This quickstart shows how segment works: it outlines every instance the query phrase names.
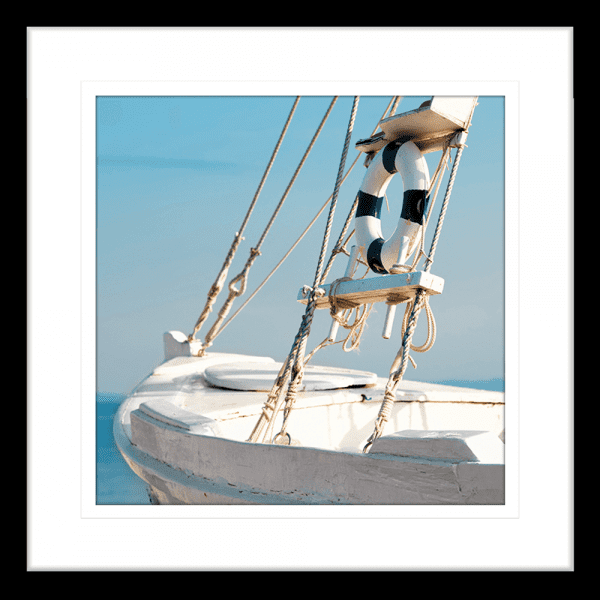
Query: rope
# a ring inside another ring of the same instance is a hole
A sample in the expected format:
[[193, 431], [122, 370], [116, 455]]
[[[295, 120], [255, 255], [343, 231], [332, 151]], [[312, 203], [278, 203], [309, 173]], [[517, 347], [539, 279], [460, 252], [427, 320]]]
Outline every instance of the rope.
[[[253, 442], [272, 438], [275, 420], [284, 402], [283, 390], [288, 383], [292, 375], [292, 368], [297, 362], [300, 343], [306, 327], [305, 321], [310, 311], [315, 312], [311, 306], [316, 296], [323, 293], [323, 289], [314, 284], [313, 288], [305, 286], [311, 292], [305, 313], [302, 322], [291, 349], [276, 379], [248, 441]], [[348, 254], [345, 246], [353, 233], [344, 241], [344, 236], [347, 232], [358, 203], [357, 196], [346, 218], [344, 226], [326, 267], [318, 283], [325, 281], [333, 263], [334, 257], [340, 253]], [[370, 136], [374, 135], [385, 116], [393, 115], [402, 97], [392, 97]], [[308, 227], [276, 267], [253, 294], [252, 298], [288, 256], [306, 232]], [[325, 346], [341, 342], [329, 342], [326, 337], [304, 360], [304, 367], [316, 352]], [[336, 196], [339, 188], [336, 182], [336, 188], [309, 226], [313, 224], [329, 202]], [[342, 180], [342, 184], [363, 154], [359, 151], [351, 166]], [[290, 405], [283, 416], [286, 422], [291, 410]], [[272, 439], [278, 439], [286, 434], [283, 430]], [[297, 393], [298, 385], [292, 387], [292, 397]], [[223, 328], [241, 311], [243, 305], [223, 327]], [[344, 163], [347, 150], [346, 143], [342, 159]], [[352, 126], [355, 113], [355, 107], [353, 107]], [[352, 336], [352, 329], [346, 340]], [[263, 433], [264, 428], [268, 424], [267, 430]], [[369, 272], [368, 267], [365, 276]]]
[[[416, 368], [414, 361], [409, 355], [410, 349], [420, 352], [424, 352], [431, 348], [435, 339], [435, 322], [428, 301], [428, 296], [425, 290], [419, 289], [410, 307], [410, 313], [408, 317], [409, 307], [407, 306], [403, 323], [403, 338], [401, 347], [390, 369], [390, 374], [386, 387], [383, 401], [374, 428], [363, 449], [363, 453], [367, 453], [376, 439], [381, 436], [385, 425], [389, 419], [395, 400], [396, 389], [406, 370], [409, 358]], [[465, 143], [457, 143], [457, 150], [435, 232], [433, 238], [429, 254], [426, 258], [424, 269], [427, 273], [431, 267], [443, 224], [461, 156], [465, 146]], [[419, 347], [414, 347], [411, 342], [416, 326], [419, 313], [425, 306], [428, 316], [428, 337], [426, 343]], [[472, 111], [468, 121], [465, 133], [470, 125], [473, 113]], [[438, 166], [437, 176], [445, 155], [445, 152]]]
[[284, 417], [279, 435], [285, 435], [288, 418], [297, 398], [297, 391], [302, 382], [304, 371], [304, 357], [306, 345], [316, 305], [316, 299], [318, 291], [323, 292], [318, 286], [322, 279], [323, 265], [331, 231], [336, 206], [343, 173], [359, 100], [358, 95], [354, 99], [339, 167], [324, 236], [314, 279], [313, 289], [310, 295], [299, 332], [300, 338], [292, 371], [292, 378], [289, 384], [285, 400]]
[[[299, 243], [304, 237], [333, 198], [333, 193], [327, 200], [303, 232], [275, 267], [240, 307], [222, 326], [217, 333], [220, 334], [247, 305], [256, 295], [286, 260]], [[339, 253], [349, 254], [345, 248], [348, 241], [354, 232], [352, 232], [346, 241], [340, 244], [340, 242], [348, 229], [359, 199], [355, 197], [355, 201], [349, 213], [341, 234], [339, 239], [332, 251], [331, 256], [323, 274], [321, 280], [325, 281], [328, 275], [335, 257]], [[390, 116], [394, 114], [402, 98], [401, 96], [392, 97], [378, 123], [372, 132], [371, 137], [375, 133], [380, 123], [386, 116]], [[344, 176], [341, 183], [343, 184], [354, 168], [363, 153], [359, 152]]]
[[333, 263], [338, 253], [343, 252], [343, 249], [348, 240], [344, 241], [344, 237], [348, 230], [358, 204], [358, 195], [357, 195], [349, 212], [339, 237], [333, 249], [320, 281], [320, 285], [325, 281], [333, 265]]
[[[219, 312], [218, 317], [206, 336], [204, 344], [200, 354], [202, 356], [212, 344], [215, 338], [220, 332], [221, 325], [228, 314], [235, 299], [244, 293], [246, 288], [248, 273], [255, 260], [260, 254], [260, 248], [280, 211], [305, 162], [321, 132], [338, 98], [334, 97], [296, 170], [285, 191], [262, 234], [256, 247], [252, 248], [248, 259], [243, 269], [231, 282], [229, 286], [229, 295]], [[240, 282], [242, 287], [236, 288], [234, 284]]]
[[393, 116], [396, 112], [397, 108], [401, 101], [403, 97], [401, 96], [397, 96], [392, 99], [394, 103], [387, 117]]
[[438, 243], [448, 206], [449, 200], [454, 183], [459, 163], [464, 149], [464, 145], [460, 145], [457, 150], [443, 203], [440, 212], [435, 232], [433, 237], [429, 254], [424, 265], [424, 271], [427, 272], [430, 270], [433, 263], [433, 259]]
[[[330, 209], [314, 278], [314, 282], [300, 326], [294, 340], [292, 348], [276, 380], [264, 406], [262, 413], [250, 436], [249, 441], [257, 441], [267, 422], [269, 426], [266, 433], [269, 437], [274, 425], [276, 416], [285, 400], [284, 419], [282, 429], [276, 437], [282, 437], [286, 432], [287, 420], [295, 402], [298, 389], [302, 381], [304, 370], [304, 360], [306, 344], [316, 306], [316, 298], [324, 293], [318, 286], [322, 278], [323, 263], [331, 231], [338, 196], [345, 164], [359, 98], [355, 96], [353, 104], [335, 185], [331, 200]], [[285, 385], [289, 387], [284, 401], [282, 392]]]
[[[436, 325], [434, 316], [429, 304], [429, 295], [426, 295], [424, 301], [424, 310], [426, 311], [428, 328], [426, 341], [420, 346], [415, 346], [411, 344], [411, 349], [419, 353], [424, 353], [428, 351], [433, 347], [436, 337]], [[412, 304], [414, 307], [414, 301], [408, 303], [405, 312], [402, 325], [402, 335], [407, 330], [409, 317], [412, 310]]]
[[[313, 219], [279, 262], [236, 312], [225, 322], [219, 331], [220, 334], [230, 323], [254, 297], [268, 281], [285, 261], [311, 228], [327, 206], [333, 197], [332, 193]], [[342, 183], [345, 181], [356, 164], [360, 156], [359, 154], [343, 178]], [[344, 248], [337, 250], [334, 248], [333, 252], [347, 252]]]
[[397, 356], [392, 366], [392, 370], [385, 388], [384, 397], [378, 416], [375, 422], [374, 431], [368, 439], [363, 449], [363, 453], [367, 453], [375, 440], [382, 435], [385, 424], [389, 420], [395, 399], [395, 395], [396, 389], [406, 370], [409, 358], [409, 349], [416, 326], [419, 312], [423, 307], [426, 297], [426, 291], [419, 289], [413, 304], [406, 331], [404, 332], [402, 344]]
[[[358, 195], [356, 195], [355, 199], [346, 219], [338, 240], [333, 249], [327, 265], [321, 279], [321, 284], [325, 281], [333, 265], [335, 258], [338, 253], [342, 252], [348, 240], [344, 242], [342, 241], [348, 230], [358, 204]], [[402, 98], [401, 96], [396, 96], [391, 99], [382, 116], [373, 130], [370, 136], [374, 135], [382, 120], [386, 117], [386, 112], [388, 117], [394, 114]], [[361, 154], [359, 153], [352, 166], [353, 168]]]
[[[446, 192], [434, 234], [429, 254], [425, 262], [424, 271], [428, 273], [433, 263], [433, 259], [437, 246], [443, 223], [448, 206], [449, 200], [460, 161], [466, 144], [460, 142], [456, 145], [457, 149]], [[478, 103], [474, 102], [473, 106], [464, 130], [465, 137], [471, 124], [475, 107]], [[449, 153], [449, 147], [447, 149]]]
[[253, 211], [259, 196], [286, 134], [301, 96], [297, 96], [295, 100], [271, 157], [262, 177], [239, 231], [235, 234], [233, 242], [217, 277], [209, 291], [206, 304], [198, 319], [193, 331], [188, 337], [189, 342], [194, 340], [195, 336], [200, 329], [210, 313], [218, 295], [222, 289], [224, 283], [229, 269], [239, 245], [243, 239], [243, 232]]

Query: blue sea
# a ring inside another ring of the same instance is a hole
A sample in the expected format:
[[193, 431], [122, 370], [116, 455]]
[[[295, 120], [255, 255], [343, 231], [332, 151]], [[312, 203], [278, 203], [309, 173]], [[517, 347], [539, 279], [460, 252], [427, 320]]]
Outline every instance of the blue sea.
[[[96, 504], [101, 505], [148, 505], [150, 502], [144, 482], [133, 473], [121, 455], [114, 441], [112, 428], [114, 416], [121, 402], [125, 399], [124, 395], [109, 393], [98, 393], [96, 407], [97, 413], [97, 432], [96, 443], [97, 471]], [[504, 379], [493, 379], [485, 381], [468, 381], [450, 380], [438, 381], [435, 383], [495, 391], [504, 391]]]
[[96, 505], [149, 505], [150, 501], [143, 481], [135, 475], [124, 460], [115, 443], [113, 435], [113, 418], [120, 404], [127, 397], [119, 394], [103, 393], [96, 393], [96, 423], [97, 427], [96, 440], [97, 473], [96, 486]]

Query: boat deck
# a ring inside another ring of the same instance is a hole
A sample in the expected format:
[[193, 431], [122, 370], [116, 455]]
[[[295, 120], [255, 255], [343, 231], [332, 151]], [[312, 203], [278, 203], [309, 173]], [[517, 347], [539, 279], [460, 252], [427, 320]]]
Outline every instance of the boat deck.
[[[145, 412], [156, 415], [166, 411], [171, 423], [178, 420], [191, 430], [193, 425], [213, 420], [220, 436], [241, 441], [247, 440], [260, 414], [267, 397], [267, 392], [235, 390], [212, 386], [207, 380], [205, 371], [212, 366], [239, 363], [258, 368], [267, 365], [276, 365], [271, 358], [212, 353], [203, 358], [182, 356], [169, 359], [159, 366], [132, 392], [122, 416], [123, 425], [129, 430], [130, 413], [144, 404], [149, 407]], [[382, 402], [387, 378], [374, 378], [375, 383], [365, 386], [326, 390], [302, 391], [289, 421], [289, 433], [302, 444], [329, 449], [359, 452], [370, 434]], [[386, 429], [391, 432], [407, 429], [473, 429], [491, 431], [503, 435], [504, 393], [406, 380], [402, 380], [396, 393], [397, 401]]]
[[[401, 381], [396, 401], [383, 436], [376, 440], [367, 455], [362, 452], [379, 411], [386, 380], [378, 377], [369, 386], [301, 392], [288, 423], [292, 446], [247, 442], [267, 397], [266, 391], [235, 391], [208, 384], [205, 370], [218, 365], [245, 364], [270, 372], [277, 369], [271, 358], [212, 353], [204, 357], [178, 356], [168, 359], [148, 376], [122, 404], [114, 422], [115, 440], [129, 466], [148, 484], [153, 502], [161, 504], [498, 504], [504, 503], [503, 393], [410, 381]], [[273, 432], [278, 433], [280, 422], [276, 420]]]

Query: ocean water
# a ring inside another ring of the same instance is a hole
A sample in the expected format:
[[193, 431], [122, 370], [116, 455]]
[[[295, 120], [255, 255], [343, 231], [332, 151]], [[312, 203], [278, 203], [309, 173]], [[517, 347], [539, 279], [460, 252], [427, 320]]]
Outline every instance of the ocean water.
[[96, 505], [149, 505], [150, 501], [143, 481], [135, 475], [124, 460], [115, 443], [113, 435], [113, 418], [121, 402], [125, 399], [124, 395], [105, 393], [97, 393], [96, 398], [96, 461], [97, 465], [96, 486]]
[[492, 379], [476, 381], [464, 380], [443, 380], [431, 381], [434, 383], [452, 386], [500, 392], [505, 392], [505, 382], [503, 378], [494, 378]]
[[[125, 399], [124, 395], [109, 393], [98, 393], [96, 406], [97, 424], [96, 449], [97, 462], [96, 505], [148, 505], [150, 502], [144, 482], [133, 473], [123, 458], [115, 443], [112, 429], [114, 416], [121, 402]], [[504, 391], [504, 379], [492, 379], [484, 381], [471, 381], [449, 380], [438, 381], [435, 383], [495, 391]]]

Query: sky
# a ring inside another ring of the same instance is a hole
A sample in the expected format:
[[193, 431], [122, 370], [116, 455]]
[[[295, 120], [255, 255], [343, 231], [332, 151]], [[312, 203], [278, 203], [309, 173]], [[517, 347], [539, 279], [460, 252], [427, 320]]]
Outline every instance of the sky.
[[[97, 101], [97, 391], [126, 394], [164, 359], [163, 332], [174, 330], [191, 333], [213, 283], [257, 189], [295, 98], [291, 96], [98, 96]], [[413, 355], [418, 369], [408, 366], [405, 379], [421, 381], [448, 381], [495, 390], [504, 376], [504, 97], [480, 96], [453, 188], [431, 272], [445, 279], [443, 294], [429, 298], [438, 333], [431, 351]], [[305, 306], [296, 301], [300, 287], [312, 284], [325, 229], [328, 207], [293, 253], [256, 296], [213, 342], [212, 351], [252, 354], [284, 360], [297, 333]], [[276, 265], [333, 192], [353, 100], [350, 95], [339, 98], [261, 248], [262, 252], [250, 271], [246, 292], [233, 306], [230, 317]], [[237, 276], [272, 216], [333, 97], [307, 96], [301, 98], [276, 160], [261, 192], [226, 280]], [[385, 377], [400, 346], [402, 308], [398, 309], [391, 340], [381, 338], [386, 306], [374, 306], [357, 350], [345, 353], [339, 344], [320, 350], [312, 363], [370, 371]], [[356, 156], [355, 141], [368, 137], [388, 106], [390, 96], [360, 97], [346, 164], [347, 170]], [[365, 173], [363, 154], [339, 192], [327, 258], [339, 234]], [[389, 213], [384, 204], [382, 215], [383, 236], [388, 238], [397, 226], [403, 192], [401, 177], [395, 176], [388, 189]], [[308, 352], [327, 336], [331, 319], [326, 310], [318, 310], [315, 316], [307, 348]], [[426, 251], [430, 244], [450, 173], [446, 171], [427, 231]], [[225, 287], [197, 338], [203, 340], [228, 293]], [[431, 96], [403, 97], [396, 114], [415, 109]], [[421, 313], [413, 342], [420, 345], [427, 336], [426, 315]], [[340, 254], [327, 282], [344, 275], [347, 258]], [[441, 152], [425, 154], [431, 175], [435, 171]]]

